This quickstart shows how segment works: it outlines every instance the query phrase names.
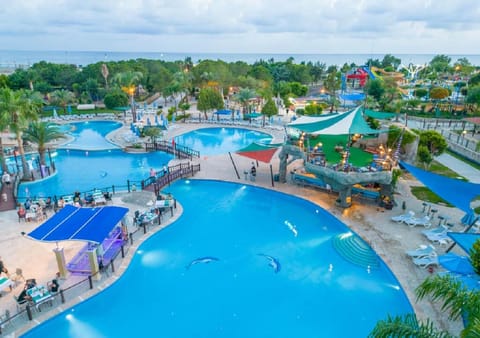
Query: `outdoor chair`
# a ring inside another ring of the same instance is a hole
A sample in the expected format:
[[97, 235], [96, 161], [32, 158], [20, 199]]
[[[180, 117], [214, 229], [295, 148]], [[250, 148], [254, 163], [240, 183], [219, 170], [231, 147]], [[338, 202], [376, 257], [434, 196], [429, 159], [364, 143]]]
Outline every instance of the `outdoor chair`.
[[11, 319], [11, 315], [9, 310], [7, 309], [6, 309], [3, 315], [0, 316], [1, 328], [3, 329], [8, 325], [12, 326]]
[[407, 250], [406, 253], [409, 256], [418, 258], [433, 255], [431, 254], [436, 254], [436, 248], [431, 245], [420, 245], [417, 249], [413, 250]]
[[438, 258], [436, 254], [430, 254], [432, 255], [421, 257], [414, 257], [412, 260], [415, 265], [425, 269], [431, 266], [438, 266]]
[[426, 235], [424, 236], [433, 235], [446, 234], [447, 230], [448, 231], [450, 230], [444, 226], [440, 226], [438, 227], [433, 229], [425, 230], [422, 231], [422, 234]]
[[411, 211], [408, 211], [408, 212], [404, 214], [391, 217], [391, 220], [395, 222], [401, 223], [402, 222], [406, 222], [406, 221], [414, 218], [415, 212]]
[[405, 223], [411, 227], [414, 227], [420, 225], [420, 226], [424, 226], [425, 228], [429, 228], [431, 225], [430, 217], [428, 216], [424, 216], [420, 218], [411, 217], [413, 218], [404, 221], [404, 223]]

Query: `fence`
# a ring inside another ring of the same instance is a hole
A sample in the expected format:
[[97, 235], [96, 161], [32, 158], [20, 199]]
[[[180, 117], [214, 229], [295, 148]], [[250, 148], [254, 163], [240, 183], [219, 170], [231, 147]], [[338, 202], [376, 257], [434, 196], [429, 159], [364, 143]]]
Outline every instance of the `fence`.
[[193, 158], [200, 158], [200, 152], [185, 146], [179, 145], [173, 142], [172, 143], [165, 141], [158, 141], [151, 143], [145, 143], [145, 147], [146, 151], [161, 151], [172, 154], [176, 157], [186, 159], [193, 160]]
[[164, 212], [159, 215], [158, 221], [135, 227], [133, 231], [128, 234], [128, 239], [125, 239], [123, 244], [118, 252], [109, 262], [105, 262], [102, 270], [91, 276], [88, 276], [76, 283], [66, 288], [60, 288], [59, 292], [51, 295], [47, 300], [36, 306], [29, 303], [22, 305], [17, 305], [17, 309], [7, 309], [4, 314], [0, 317], [0, 335], [6, 335], [11, 334], [18, 330], [24, 331], [30, 326], [34, 326], [37, 321], [41, 321], [44, 315], [58, 312], [57, 306], [62, 306], [63, 309], [68, 308], [83, 300], [87, 297], [93, 295], [97, 290], [102, 288], [109, 278], [115, 274], [116, 267], [120, 266], [129, 252], [135, 252], [136, 247], [145, 239], [152, 234], [160, 229], [158, 224], [171, 220], [176, 209], [176, 200], [173, 205], [170, 212]]

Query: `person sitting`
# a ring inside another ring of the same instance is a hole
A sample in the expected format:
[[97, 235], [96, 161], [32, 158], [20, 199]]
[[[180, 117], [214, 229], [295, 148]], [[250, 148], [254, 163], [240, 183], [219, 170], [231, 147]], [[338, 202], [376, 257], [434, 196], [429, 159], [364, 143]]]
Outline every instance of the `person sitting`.
[[32, 297], [27, 294], [27, 288], [24, 288], [20, 294], [18, 295], [16, 299], [18, 304], [23, 304], [27, 302], [32, 300]]
[[60, 200], [59, 198], [57, 205], [58, 203], [58, 208], [61, 209], [64, 207], [65, 203], [64, 199], [62, 198], [64, 197], [60, 197]]
[[45, 202], [45, 208], [47, 209], [51, 209], [52, 207], [52, 201], [51, 197], [47, 197], [47, 198]]
[[47, 283], [47, 287], [48, 289], [51, 293], [55, 293], [58, 292], [60, 286], [57, 279], [55, 278], [56, 279], [52, 279], [52, 281]]
[[37, 280], [33, 278], [31, 279], [27, 279], [25, 283], [25, 289], [28, 290], [36, 286], [37, 285], [36, 281]]
[[32, 204], [30, 198], [27, 198], [27, 199], [24, 204], [25, 209], [28, 210], [29, 210]]

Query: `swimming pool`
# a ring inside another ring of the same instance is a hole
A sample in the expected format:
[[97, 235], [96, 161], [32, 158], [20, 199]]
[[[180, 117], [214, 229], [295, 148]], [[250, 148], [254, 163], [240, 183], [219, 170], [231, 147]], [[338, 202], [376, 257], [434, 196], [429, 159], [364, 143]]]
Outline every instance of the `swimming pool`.
[[210, 155], [225, 154], [229, 152], [234, 152], [247, 146], [254, 142], [269, 144], [272, 139], [271, 135], [253, 130], [242, 128], [228, 128], [223, 127], [219, 128], [201, 128], [175, 137], [175, 142], [198, 151], [203, 155]]
[[[84, 121], [63, 126], [64, 130], [71, 130], [70, 134], [76, 138], [72, 141], [62, 146], [52, 156], [57, 170], [56, 174], [44, 180], [32, 182], [21, 182], [18, 193], [18, 199], [22, 201], [29, 197], [44, 197], [71, 194], [75, 191], [81, 192], [115, 186], [123, 186], [123, 190], [126, 190], [127, 180], [138, 182], [149, 177], [150, 167], [159, 170], [171, 160], [173, 156], [160, 152], [136, 154], [123, 152], [116, 146], [105, 140], [105, 136], [112, 131], [121, 127], [121, 123], [108, 121]], [[177, 144], [185, 145], [195, 150], [199, 150], [202, 155], [210, 155], [236, 151], [253, 142], [269, 143], [272, 137], [268, 134], [241, 128], [204, 128], [175, 137]], [[38, 155], [26, 155], [34, 164]], [[13, 159], [9, 159], [11, 163], [13, 166]]]
[[62, 145], [61, 148], [89, 150], [110, 149], [115, 149], [119, 147], [109, 142], [105, 139], [105, 136], [112, 131], [121, 127], [122, 127], [122, 123], [109, 121], [85, 121], [81, 122], [75, 122], [64, 125], [62, 129], [75, 138], [74, 140]]
[[159, 170], [169, 162], [174, 156], [161, 152], [139, 153], [126, 153], [119, 149], [95, 151], [60, 149], [52, 154], [57, 169], [57, 173], [43, 180], [32, 182], [22, 182], [19, 187], [18, 194], [19, 200], [24, 200], [27, 196], [34, 197], [62, 196], [77, 191], [81, 192], [115, 186], [122, 186], [122, 190], [126, 190], [127, 180], [138, 182], [149, 177], [150, 167]]
[[397, 280], [382, 261], [378, 269], [368, 269], [349, 263], [337, 253], [332, 244], [332, 238], [350, 230], [329, 213], [310, 202], [286, 194], [246, 185], [216, 181], [194, 180], [180, 180], [166, 190], [173, 193], [184, 208], [184, 213], [176, 222], [154, 235], [140, 246], [127, 270], [112, 286], [86, 301], [49, 320], [26, 334], [25, 337], [109, 337], [148, 336], [173, 337], [366, 337], [378, 320], [390, 315], [413, 313], [412, 307]]

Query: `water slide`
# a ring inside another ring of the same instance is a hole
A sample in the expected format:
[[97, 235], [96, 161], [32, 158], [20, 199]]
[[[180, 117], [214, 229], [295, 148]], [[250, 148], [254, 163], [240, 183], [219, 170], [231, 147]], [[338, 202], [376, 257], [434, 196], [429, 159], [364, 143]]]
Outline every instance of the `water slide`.
[[388, 72], [382, 69], [375, 67], [372, 66], [370, 70], [375, 76], [388, 77], [395, 79], [395, 81], [403, 81], [404, 79], [404, 74], [400, 72]]
[[367, 71], [367, 73], [370, 78], [370, 79], [374, 80], [376, 77], [376, 75], [371, 71], [369, 67], [363, 67], [363, 69], [366, 73]]

